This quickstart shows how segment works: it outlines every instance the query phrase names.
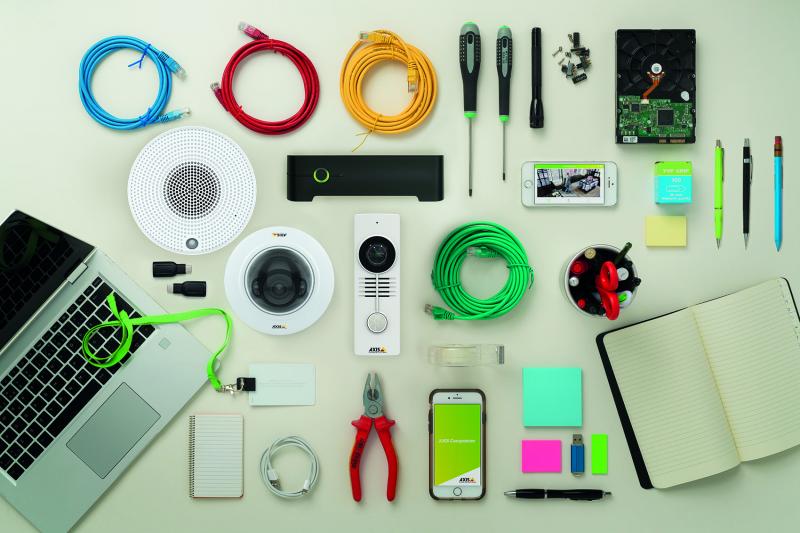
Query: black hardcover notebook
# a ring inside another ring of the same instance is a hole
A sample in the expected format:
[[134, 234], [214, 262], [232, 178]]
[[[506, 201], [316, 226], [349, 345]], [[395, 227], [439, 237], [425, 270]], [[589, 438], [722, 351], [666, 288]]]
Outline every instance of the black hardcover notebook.
[[741, 463], [769, 456], [800, 444], [800, 321], [788, 281], [780, 277], [742, 291], [599, 335], [597, 344], [641, 486], [645, 488], [665, 488], [710, 476], [735, 467]]

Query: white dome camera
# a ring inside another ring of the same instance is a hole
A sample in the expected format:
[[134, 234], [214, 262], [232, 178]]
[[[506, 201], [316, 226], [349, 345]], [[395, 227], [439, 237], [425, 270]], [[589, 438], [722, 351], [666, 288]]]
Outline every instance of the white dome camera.
[[252, 328], [271, 335], [286, 335], [302, 331], [314, 323], [323, 315], [331, 300], [334, 288], [334, 275], [332, 263], [324, 249], [313, 237], [298, 229], [285, 227], [270, 227], [255, 232], [242, 240], [228, 259], [225, 272], [225, 288], [227, 297], [235, 314]]

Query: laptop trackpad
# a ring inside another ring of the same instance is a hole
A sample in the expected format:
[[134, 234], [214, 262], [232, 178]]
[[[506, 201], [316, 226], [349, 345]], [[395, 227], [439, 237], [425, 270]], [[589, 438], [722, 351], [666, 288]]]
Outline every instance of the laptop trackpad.
[[67, 443], [68, 448], [100, 477], [104, 479], [161, 416], [124, 382], [107, 399]]

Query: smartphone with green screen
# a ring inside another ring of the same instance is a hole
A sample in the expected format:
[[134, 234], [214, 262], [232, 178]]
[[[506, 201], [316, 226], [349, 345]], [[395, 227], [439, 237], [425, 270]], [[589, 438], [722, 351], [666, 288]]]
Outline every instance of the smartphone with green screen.
[[436, 389], [430, 393], [429, 428], [429, 488], [431, 497], [437, 500], [476, 500], [484, 497], [486, 484], [486, 449], [485, 436], [486, 414], [486, 402], [484, 393], [477, 389], [458, 390], [454, 389]]

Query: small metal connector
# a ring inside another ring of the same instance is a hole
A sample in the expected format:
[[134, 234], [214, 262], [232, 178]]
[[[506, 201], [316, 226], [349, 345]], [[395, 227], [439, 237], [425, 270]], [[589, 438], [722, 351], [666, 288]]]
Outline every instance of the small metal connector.
[[176, 120], [183, 118], [190, 115], [192, 111], [187, 107], [182, 108], [170, 111], [160, 116], [153, 122], [162, 123], [170, 122]]
[[359, 32], [359, 40], [362, 41], [368, 41], [369, 39], [370, 32], [366, 31], [363, 31]]
[[270, 468], [267, 472], [267, 479], [272, 487], [278, 490], [281, 490], [281, 486], [277, 472], [275, 470]]
[[238, 29], [253, 39], [265, 39], [269, 37], [256, 27], [244, 22], [239, 22]]
[[433, 314], [433, 306], [430, 304], [425, 304], [424, 309], [425, 313], [431, 315]]
[[222, 108], [228, 109], [225, 105], [224, 99], [222, 93], [220, 83], [214, 81], [210, 86], [211, 89], [219, 103], [224, 107]]
[[466, 255], [468, 256], [482, 258], [495, 258], [499, 256], [497, 251], [487, 246], [472, 246], [467, 248]]
[[167, 292], [171, 294], [181, 294], [188, 297], [205, 297], [207, 292], [206, 281], [187, 281], [182, 283], [175, 283], [167, 285]]
[[188, 264], [176, 263], [172, 261], [154, 261], [152, 264], [152, 275], [159, 278], [172, 277], [177, 275], [188, 274], [192, 273], [192, 267]]
[[250, 36], [256, 29], [255, 27], [245, 22], [241, 21], [238, 25], [238, 29], [244, 33]]

